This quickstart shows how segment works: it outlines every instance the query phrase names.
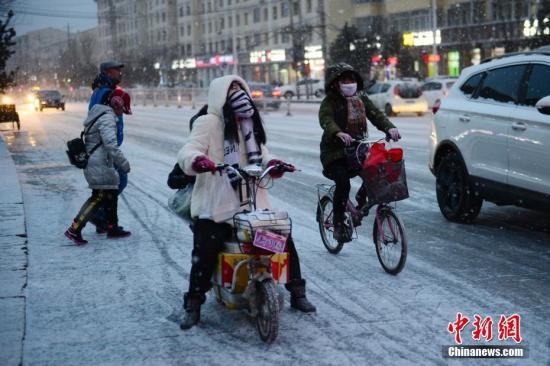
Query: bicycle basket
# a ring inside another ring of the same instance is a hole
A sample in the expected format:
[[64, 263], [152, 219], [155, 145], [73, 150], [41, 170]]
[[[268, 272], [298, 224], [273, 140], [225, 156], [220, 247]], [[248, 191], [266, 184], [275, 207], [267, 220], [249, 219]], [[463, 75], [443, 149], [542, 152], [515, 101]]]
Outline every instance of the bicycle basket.
[[374, 165], [370, 166], [362, 170], [360, 174], [366, 187], [368, 197], [371, 202], [387, 203], [402, 200], [409, 197], [404, 161], [404, 160], [394, 162], [387, 161]]
[[[261, 210], [257, 210], [252, 212], [246, 212], [238, 213], [233, 216], [234, 232], [235, 237], [240, 246], [242, 253], [248, 253], [251, 249], [252, 243], [254, 240], [257, 230], [260, 229], [288, 237], [291, 235], [292, 227], [292, 222], [287, 212], [283, 211]], [[256, 251], [262, 251], [262, 249], [256, 248]]]

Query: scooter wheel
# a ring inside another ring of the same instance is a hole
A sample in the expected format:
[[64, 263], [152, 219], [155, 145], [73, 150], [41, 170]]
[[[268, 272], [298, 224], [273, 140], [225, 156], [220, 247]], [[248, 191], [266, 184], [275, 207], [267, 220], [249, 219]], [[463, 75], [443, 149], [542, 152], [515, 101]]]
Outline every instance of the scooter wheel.
[[256, 319], [257, 328], [261, 339], [267, 343], [272, 343], [277, 338], [279, 321], [278, 319], [279, 311], [279, 303], [278, 296], [275, 284], [271, 278], [257, 283], [257, 305], [258, 313]]

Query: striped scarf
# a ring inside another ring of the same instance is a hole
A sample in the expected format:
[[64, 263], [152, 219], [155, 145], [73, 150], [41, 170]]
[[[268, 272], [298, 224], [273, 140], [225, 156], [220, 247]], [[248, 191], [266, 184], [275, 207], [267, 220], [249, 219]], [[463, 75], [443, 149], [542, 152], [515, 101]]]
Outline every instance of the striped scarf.
[[[254, 123], [251, 118], [254, 113], [254, 109], [251, 101], [245, 91], [239, 90], [229, 96], [229, 100], [236, 116], [237, 122], [245, 140], [245, 146], [249, 164], [261, 164], [261, 152], [254, 135]], [[224, 140], [224, 163], [232, 166], [239, 169], [239, 145], [234, 141]], [[229, 171], [228, 176], [233, 187], [236, 188], [241, 180], [233, 173]]]
[[363, 102], [359, 96], [355, 95], [350, 97], [346, 97], [347, 104], [348, 116], [346, 130], [353, 138], [357, 139], [361, 139], [367, 136], [367, 127], [365, 107]]

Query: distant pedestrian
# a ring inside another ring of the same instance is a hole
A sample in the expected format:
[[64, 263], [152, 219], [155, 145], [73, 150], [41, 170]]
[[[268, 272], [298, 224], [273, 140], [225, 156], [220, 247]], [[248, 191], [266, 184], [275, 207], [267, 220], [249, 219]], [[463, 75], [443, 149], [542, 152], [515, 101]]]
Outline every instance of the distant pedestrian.
[[92, 107], [84, 123], [85, 131], [85, 141], [86, 149], [90, 155], [84, 174], [89, 186], [92, 190], [92, 195], [84, 204], [72, 224], [65, 232], [65, 236], [79, 245], [88, 243], [82, 238], [81, 231], [98, 208], [104, 205], [105, 210], [107, 238], [117, 238], [129, 236], [131, 233], [118, 226], [117, 204], [119, 192], [119, 175], [115, 169], [115, 165], [126, 174], [130, 171], [130, 165], [117, 144], [116, 125], [117, 116], [121, 116], [123, 113], [131, 114], [130, 97], [123, 89], [117, 88], [110, 95], [105, 104], [97, 104]]
[[[92, 83], [93, 92], [89, 104], [89, 111], [95, 104], [105, 104], [111, 94], [122, 81], [122, 71], [124, 64], [117, 61], [107, 61], [101, 63], [99, 67], [99, 73]], [[89, 220], [96, 226], [96, 233], [106, 233], [106, 220], [104, 207], [99, 207]], [[123, 141], [124, 126], [123, 115], [117, 117], [116, 126], [117, 143], [120, 147]], [[128, 181], [127, 176], [122, 169], [115, 167], [119, 175], [119, 194], [121, 194], [127, 185]]]

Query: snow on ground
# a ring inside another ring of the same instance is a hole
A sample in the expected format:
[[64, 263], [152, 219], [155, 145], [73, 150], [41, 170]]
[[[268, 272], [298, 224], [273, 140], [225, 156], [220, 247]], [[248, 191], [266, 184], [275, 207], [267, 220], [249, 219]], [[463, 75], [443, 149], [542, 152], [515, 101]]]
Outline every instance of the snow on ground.
[[[435, 200], [434, 179], [427, 167], [430, 116], [392, 118], [404, 138], [400, 144], [405, 150], [410, 199], [397, 204], [397, 210], [405, 224], [409, 243], [407, 265], [399, 276], [386, 275], [378, 262], [371, 237], [372, 218], [365, 219], [359, 231], [359, 240], [346, 245], [339, 255], [330, 255], [322, 245], [315, 217], [317, 198], [315, 183], [330, 183], [320, 173], [319, 144], [321, 132], [317, 119], [317, 105], [293, 106], [292, 117], [286, 117], [286, 110], [264, 113], [270, 150], [276, 155], [302, 169], [276, 182], [271, 192], [275, 206], [289, 210], [293, 220], [293, 230], [310, 299], [319, 308], [316, 315], [306, 315], [290, 310], [287, 302], [281, 315], [279, 337], [271, 347], [261, 343], [254, 324], [244, 312], [226, 310], [210, 296], [203, 308], [201, 325], [183, 333], [177, 323], [181, 315], [182, 293], [187, 287], [192, 239], [189, 229], [167, 209], [166, 200], [173, 193], [166, 185], [167, 176], [188, 133], [188, 121], [196, 110], [159, 107], [135, 107], [133, 116], [126, 117], [123, 150], [131, 163], [130, 184], [119, 201], [120, 223], [132, 231], [131, 238], [114, 241], [97, 234], [88, 226], [83, 236], [91, 242], [83, 247], [74, 247], [61, 235], [89, 194], [82, 172], [69, 165], [64, 150], [66, 141], [78, 135], [85, 112], [85, 104], [69, 104], [65, 113], [47, 109], [41, 114], [21, 105], [22, 130], [17, 134], [0, 125], [14, 159], [22, 186], [27, 220], [29, 258], [27, 296], [27, 324], [23, 358], [25, 364], [226, 364], [229, 360], [265, 364], [446, 364], [441, 346], [453, 344], [453, 336], [446, 331], [448, 323], [454, 321], [459, 311], [473, 319], [473, 315], [492, 316], [496, 326], [500, 314], [521, 314], [523, 343], [529, 347], [529, 356], [522, 364], [549, 364], [550, 339], [548, 335], [550, 288], [550, 221], [539, 212], [485, 204], [479, 219], [472, 225], [449, 224], [440, 213]], [[474, 344], [468, 326], [462, 334], [466, 344]], [[502, 364], [514, 364], [514, 360], [498, 360]]]

